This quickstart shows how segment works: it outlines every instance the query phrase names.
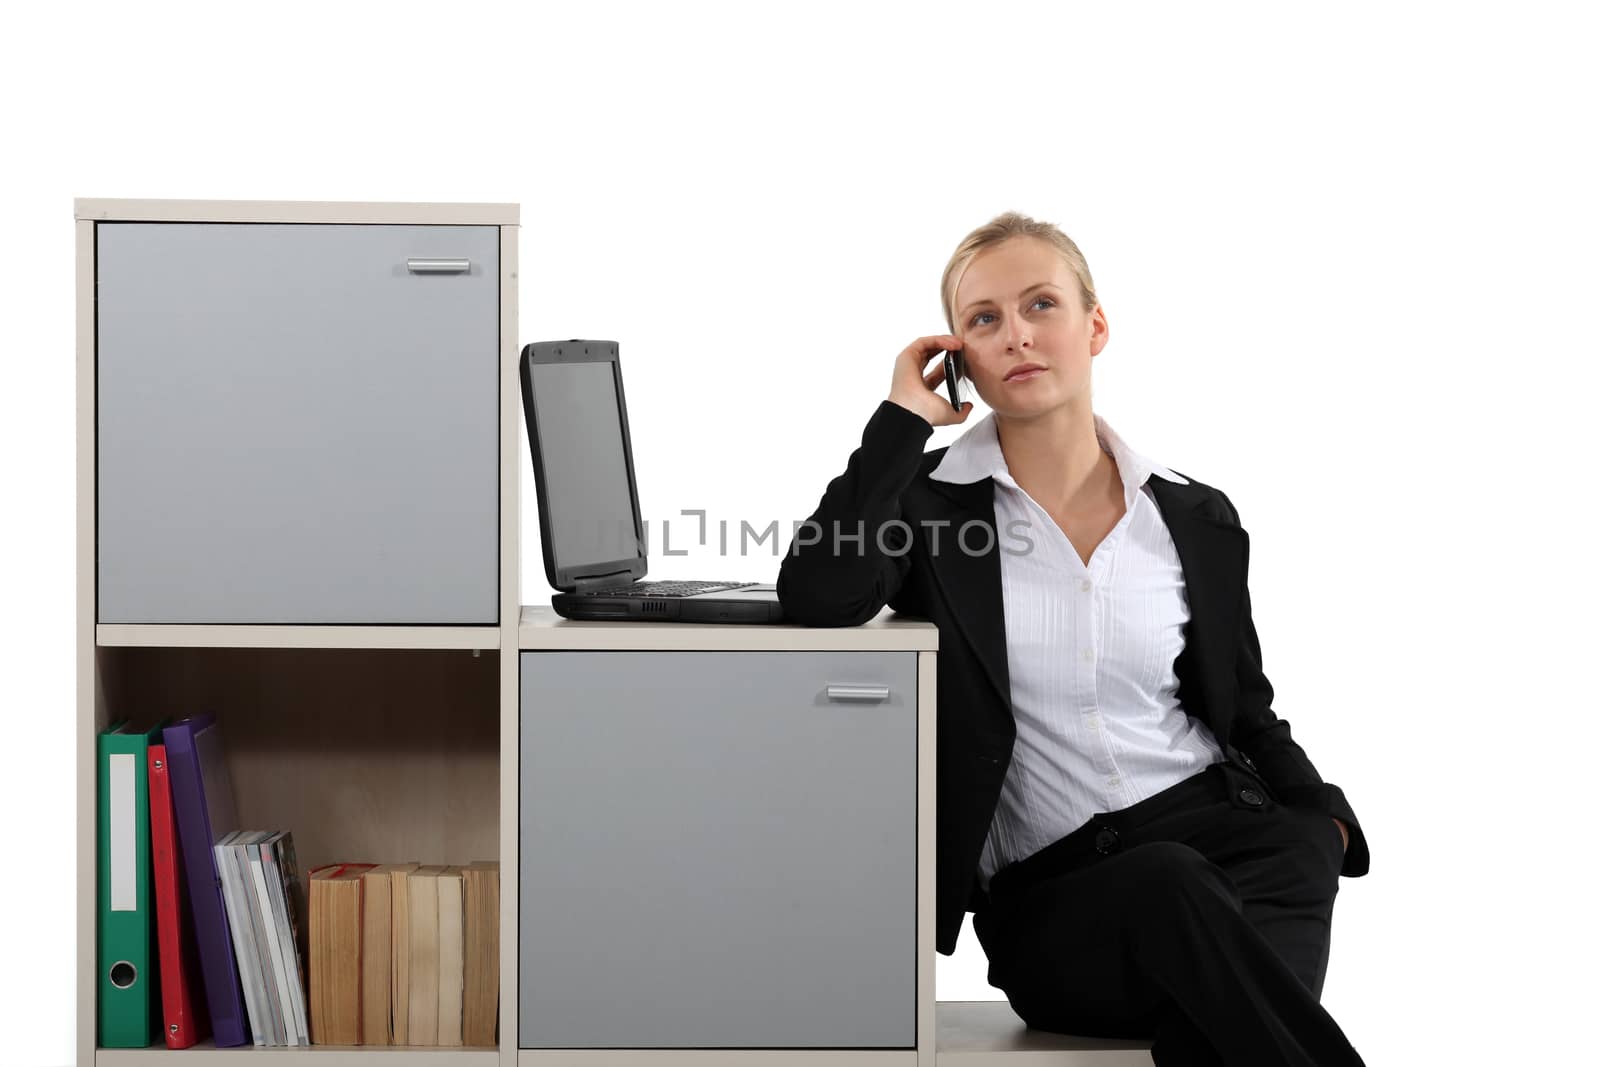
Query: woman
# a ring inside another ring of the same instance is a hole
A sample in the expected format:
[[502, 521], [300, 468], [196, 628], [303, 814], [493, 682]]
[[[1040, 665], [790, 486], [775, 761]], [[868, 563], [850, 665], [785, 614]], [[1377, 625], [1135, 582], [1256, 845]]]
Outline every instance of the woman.
[[[789, 617], [808, 625], [859, 625], [887, 605], [938, 623], [937, 951], [951, 955], [967, 910], [990, 963], [989, 978], [1030, 1026], [1080, 1034], [1151, 1038], [1157, 1064], [1349, 1064], [1362, 1062], [1320, 1003], [1338, 875], [1364, 875], [1369, 857], [1360, 825], [1338, 786], [1325, 783], [1272, 708], [1246, 587], [1247, 537], [1226, 494], [1141, 458], [1091, 408], [1091, 363], [1108, 342], [1108, 324], [1080, 249], [1053, 225], [1006, 213], [966, 237], [946, 266], [941, 293], [950, 334], [918, 338], [897, 357], [891, 391], [782, 564], [777, 590]], [[921, 452], [934, 427], [967, 420], [940, 393], [944, 366], [925, 367], [941, 350], [959, 350], [967, 379], [994, 412], [947, 449]]]

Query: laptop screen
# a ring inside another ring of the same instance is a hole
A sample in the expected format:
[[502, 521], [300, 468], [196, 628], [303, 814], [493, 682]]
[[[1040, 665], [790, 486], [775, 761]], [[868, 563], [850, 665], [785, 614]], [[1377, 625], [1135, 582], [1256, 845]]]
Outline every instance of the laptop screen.
[[550, 540], [556, 570], [584, 569], [592, 565], [644, 557], [634, 519], [634, 509], [624, 452], [622, 418], [618, 398], [615, 362], [534, 363], [530, 368], [550, 526], [541, 533]]

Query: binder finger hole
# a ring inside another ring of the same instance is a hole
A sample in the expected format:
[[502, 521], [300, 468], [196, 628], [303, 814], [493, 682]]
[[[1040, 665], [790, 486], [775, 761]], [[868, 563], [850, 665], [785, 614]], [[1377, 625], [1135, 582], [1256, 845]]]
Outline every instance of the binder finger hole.
[[110, 980], [114, 987], [121, 989], [127, 989], [133, 985], [137, 977], [137, 970], [134, 965], [126, 961], [119, 961], [113, 965], [110, 971]]

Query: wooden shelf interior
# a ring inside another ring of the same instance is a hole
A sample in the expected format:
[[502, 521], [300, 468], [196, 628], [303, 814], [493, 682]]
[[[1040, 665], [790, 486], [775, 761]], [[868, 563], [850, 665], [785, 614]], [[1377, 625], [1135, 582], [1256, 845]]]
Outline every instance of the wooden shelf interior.
[[462, 650], [98, 647], [101, 689], [97, 695], [96, 730], [121, 717], [141, 725], [208, 711], [218, 717], [241, 829], [291, 830], [302, 874], [332, 862], [414, 862], [457, 865], [499, 858], [499, 652]]

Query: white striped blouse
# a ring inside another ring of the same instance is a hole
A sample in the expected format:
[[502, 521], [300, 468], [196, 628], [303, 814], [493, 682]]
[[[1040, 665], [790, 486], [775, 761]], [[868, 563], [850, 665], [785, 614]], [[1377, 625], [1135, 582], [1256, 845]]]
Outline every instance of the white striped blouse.
[[1096, 414], [1094, 427], [1102, 449], [1114, 459], [1124, 486], [1126, 512], [1085, 564], [1065, 534], [1008, 473], [992, 413], [959, 438], [929, 477], [962, 485], [993, 476], [1011, 695], [1017, 732], [1013, 753], [978, 871], [984, 889], [996, 871], [1028, 856], [1086, 823], [1097, 812], [1115, 811], [1161, 791], [1224, 758], [1209, 727], [1185, 713], [1178, 700], [1174, 664], [1184, 646], [1183, 629], [1189, 617], [1184, 575], [1175, 547], [1146, 481], [1152, 472], [1182, 484], [1188, 480], [1139, 456]]

